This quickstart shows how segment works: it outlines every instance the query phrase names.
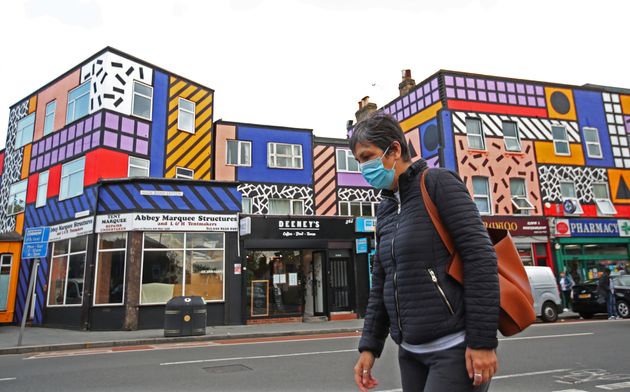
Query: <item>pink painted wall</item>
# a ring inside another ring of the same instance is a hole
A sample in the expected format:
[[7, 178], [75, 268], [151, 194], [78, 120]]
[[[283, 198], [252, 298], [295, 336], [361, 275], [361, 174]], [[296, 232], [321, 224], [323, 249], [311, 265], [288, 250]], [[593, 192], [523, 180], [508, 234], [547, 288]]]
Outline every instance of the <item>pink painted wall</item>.
[[56, 107], [53, 132], [57, 131], [65, 126], [68, 94], [68, 92], [79, 85], [80, 79], [80, 69], [78, 69], [38, 94], [34, 135], [33, 140], [38, 140], [43, 136], [43, 132], [46, 106], [51, 100], [56, 100]]
[[215, 160], [215, 180], [232, 181], [236, 180], [236, 168], [233, 166], [226, 165], [227, 159], [227, 139], [236, 139], [236, 126], [230, 125], [218, 124], [216, 127], [216, 132], [215, 141], [216, 145]]
[[526, 178], [528, 198], [535, 208], [530, 215], [542, 215], [542, 206], [538, 174], [536, 168], [535, 151], [533, 142], [521, 140], [522, 153], [506, 152], [503, 138], [486, 138], [487, 151], [469, 150], [466, 135], [456, 135], [455, 139], [456, 145], [456, 153], [459, 169], [459, 173], [472, 195], [472, 176], [488, 176], [492, 201], [492, 210], [494, 215], [513, 215], [513, 208], [509, 184], [510, 178]]

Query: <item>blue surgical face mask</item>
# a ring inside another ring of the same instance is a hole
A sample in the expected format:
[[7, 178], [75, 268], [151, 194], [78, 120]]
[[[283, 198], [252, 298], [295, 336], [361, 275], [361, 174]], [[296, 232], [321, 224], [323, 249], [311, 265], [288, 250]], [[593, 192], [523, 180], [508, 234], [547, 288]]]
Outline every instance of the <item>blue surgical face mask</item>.
[[360, 169], [363, 176], [371, 186], [377, 189], [391, 189], [395, 174], [394, 168], [396, 163], [395, 161], [391, 169], [386, 169], [383, 164], [383, 159], [389, 150], [389, 146], [382, 156], [360, 164]]

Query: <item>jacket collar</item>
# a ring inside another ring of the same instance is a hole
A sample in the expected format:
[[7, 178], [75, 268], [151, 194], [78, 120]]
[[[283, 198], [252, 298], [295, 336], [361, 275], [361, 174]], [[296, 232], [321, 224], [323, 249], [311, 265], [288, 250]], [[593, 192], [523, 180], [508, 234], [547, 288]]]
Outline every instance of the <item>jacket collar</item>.
[[[404, 194], [412, 183], [414, 181], [415, 181], [418, 175], [428, 168], [428, 166], [425, 160], [421, 158], [417, 161], [411, 164], [409, 168], [399, 176], [398, 183], [398, 187], [401, 194]], [[382, 190], [382, 196], [387, 197], [394, 197], [394, 191], [388, 190]]]

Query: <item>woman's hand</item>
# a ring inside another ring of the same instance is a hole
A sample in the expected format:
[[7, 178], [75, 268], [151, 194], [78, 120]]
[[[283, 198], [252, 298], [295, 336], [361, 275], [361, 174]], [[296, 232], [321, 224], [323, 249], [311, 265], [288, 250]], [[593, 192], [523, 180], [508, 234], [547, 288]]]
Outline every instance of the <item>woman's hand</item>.
[[490, 380], [498, 370], [498, 362], [495, 350], [493, 349], [475, 349], [467, 348], [465, 354], [467, 371], [470, 379], [473, 380], [473, 385], [478, 386], [490, 381]]
[[354, 368], [354, 374], [355, 382], [361, 392], [366, 392], [370, 389], [375, 388], [378, 384], [378, 380], [371, 376], [371, 371], [375, 361], [375, 357], [371, 352], [367, 351], [363, 351], [360, 356]]

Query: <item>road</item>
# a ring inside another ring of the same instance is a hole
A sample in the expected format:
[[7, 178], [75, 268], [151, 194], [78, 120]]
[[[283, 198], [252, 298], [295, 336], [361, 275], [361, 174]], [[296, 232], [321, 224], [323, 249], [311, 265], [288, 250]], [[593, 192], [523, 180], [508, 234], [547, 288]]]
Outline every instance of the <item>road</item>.
[[[176, 344], [5, 356], [0, 357], [0, 391], [295, 391], [355, 391], [352, 378], [352, 369], [357, 356], [356, 347], [358, 339], [355, 333], [328, 336], [276, 339]], [[493, 381], [490, 391], [523, 392], [541, 391], [588, 392], [613, 390], [630, 392], [630, 320], [597, 320], [534, 325], [518, 337], [501, 339], [499, 350], [500, 371]], [[380, 383], [376, 391], [399, 392], [400, 385], [396, 360], [397, 347], [389, 340], [382, 358], [377, 361], [374, 372]]]

